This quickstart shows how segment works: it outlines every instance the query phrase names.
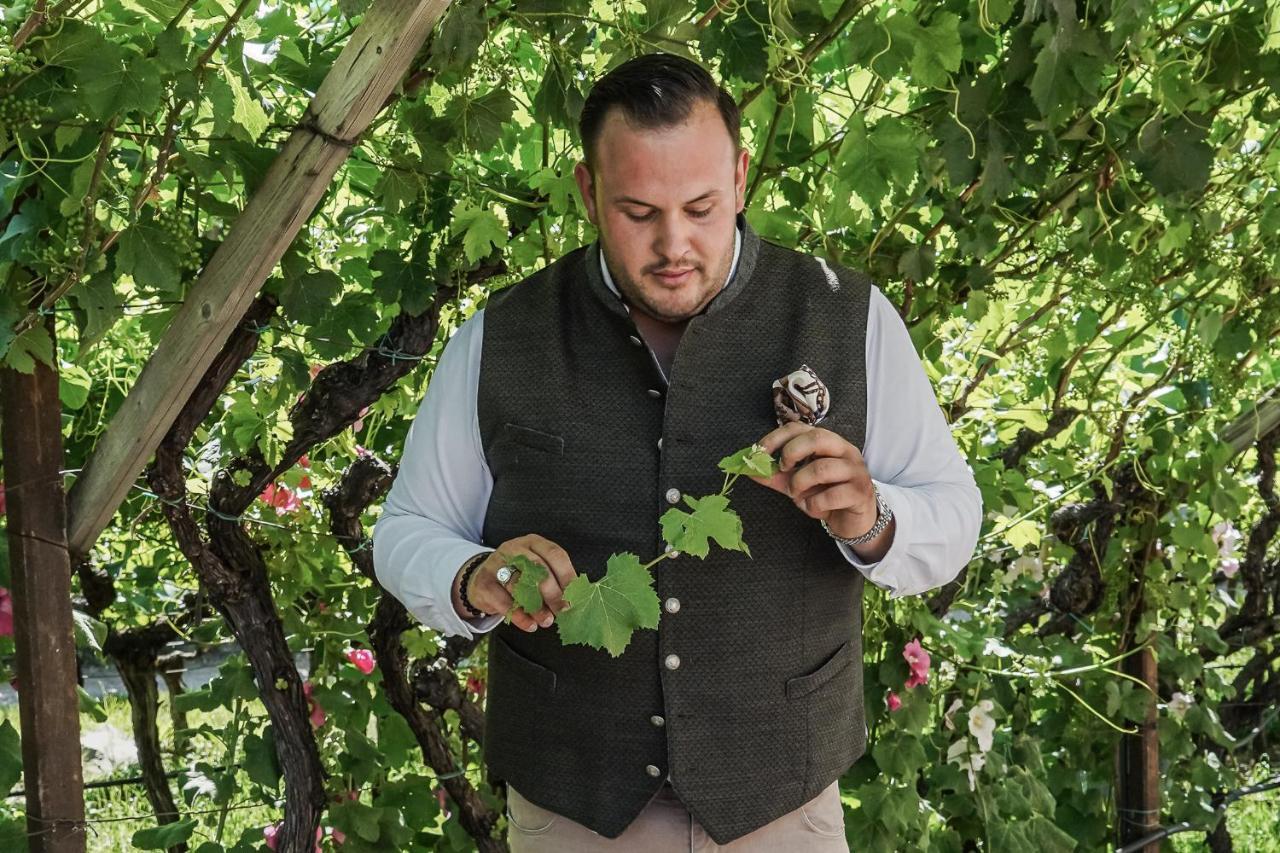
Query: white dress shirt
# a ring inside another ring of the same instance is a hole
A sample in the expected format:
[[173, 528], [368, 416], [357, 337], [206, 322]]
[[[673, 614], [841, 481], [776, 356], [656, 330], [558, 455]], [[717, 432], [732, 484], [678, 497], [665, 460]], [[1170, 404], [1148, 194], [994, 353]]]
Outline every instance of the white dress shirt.
[[[469, 557], [495, 549], [479, 543], [493, 482], [480, 439], [476, 402], [483, 340], [483, 308], [461, 324], [443, 350], [405, 441], [400, 467], [373, 529], [373, 558], [377, 580], [421, 622], [447, 636], [472, 636], [492, 630], [503, 618], [500, 614], [465, 620], [452, 607], [452, 586], [458, 570]], [[970, 468], [957, 448], [904, 322], [877, 286], [872, 285], [866, 330], [867, 408], [864, 446], [860, 449], [872, 479], [892, 509], [897, 524], [892, 544], [881, 560], [866, 563], [847, 545], [836, 543], [848, 561], [870, 581], [898, 597], [920, 593], [951, 581], [969, 561], [976, 545], [982, 520], [981, 496]], [[741, 244], [740, 228], [735, 234], [735, 255], [725, 286], [732, 286]], [[616, 295], [617, 289], [600, 252], [602, 276]]]

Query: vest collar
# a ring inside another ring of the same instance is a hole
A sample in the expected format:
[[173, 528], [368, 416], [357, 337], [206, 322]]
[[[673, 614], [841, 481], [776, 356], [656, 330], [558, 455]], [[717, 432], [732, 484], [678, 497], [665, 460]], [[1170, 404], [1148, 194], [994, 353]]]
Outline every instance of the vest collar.
[[[710, 316], [720, 311], [742, 291], [750, 280], [757, 260], [760, 244], [760, 237], [747, 222], [744, 211], [739, 211], [734, 217], [741, 236], [737, 266], [730, 278], [699, 316]], [[629, 311], [621, 296], [613, 291], [605, 281], [601, 272], [600, 241], [598, 237], [587, 248], [583, 255], [585, 269], [581, 271], [588, 284], [588, 288], [606, 307], [612, 313], [629, 320]]]

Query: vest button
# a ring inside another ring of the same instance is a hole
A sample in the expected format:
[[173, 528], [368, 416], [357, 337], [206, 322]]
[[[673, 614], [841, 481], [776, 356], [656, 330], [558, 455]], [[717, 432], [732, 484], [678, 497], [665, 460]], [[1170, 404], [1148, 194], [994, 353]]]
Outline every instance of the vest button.
[[661, 437], [658, 439], [657, 446], [660, 451], [662, 448], [662, 439]]
[[667, 669], [674, 670], [678, 668], [680, 664], [680, 660], [677, 654], [669, 654], [665, 659], [665, 665]]
[[663, 717], [659, 715], [654, 715], [649, 718], [652, 724], [659, 727], [663, 726], [665, 722]]
[[657, 389], [649, 389], [647, 393], [650, 397], [657, 398], [662, 396], [661, 390]]
[[640, 338], [636, 336], [632, 335], [629, 339], [633, 345], [637, 346], [641, 346], [642, 342]]
[[669, 504], [675, 504], [679, 502], [681, 495], [680, 490], [673, 488], [666, 491], [665, 498]]
[[664, 604], [665, 610], [669, 613], [675, 613], [679, 611], [680, 607], [680, 602], [676, 597], [667, 598]]
[[657, 777], [661, 774], [661, 770], [656, 766], [651, 764], [646, 766], [646, 770], [648, 774], [652, 777]]

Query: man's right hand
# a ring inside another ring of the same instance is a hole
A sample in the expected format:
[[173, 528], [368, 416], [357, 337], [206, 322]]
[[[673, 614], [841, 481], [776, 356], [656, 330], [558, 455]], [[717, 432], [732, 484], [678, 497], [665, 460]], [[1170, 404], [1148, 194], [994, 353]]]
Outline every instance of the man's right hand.
[[[472, 574], [467, 592], [470, 603], [476, 608], [490, 615], [504, 615], [510, 612], [511, 622], [525, 631], [534, 631], [540, 625], [547, 627], [553, 623], [554, 615], [570, 606], [563, 598], [563, 590], [577, 575], [566, 551], [554, 542], [536, 534], [529, 534], [506, 541], [490, 554]], [[507, 587], [497, 581], [496, 572], [515, 555], [522, 555], [549, 568], [549, 573], [539, 586], [545, 606], [531, 615], [515, 605]], [[460, 592], [461, 568], [453, 582], [453, 604], [455, 611], [465, 619], [469, 617], [461, 603]]]

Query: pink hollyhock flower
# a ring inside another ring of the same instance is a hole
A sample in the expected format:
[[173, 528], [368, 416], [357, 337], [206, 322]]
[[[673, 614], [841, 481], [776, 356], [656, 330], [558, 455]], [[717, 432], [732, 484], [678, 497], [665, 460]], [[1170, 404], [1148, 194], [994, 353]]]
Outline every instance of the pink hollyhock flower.
[[890, 712], [894, 712], [898, 710], [902, 707], [902, 702], [898, 695], [893, 691], [889, 691], [886, 698], [886, 704]]
[[369, 407], [365, 406], [359, 411], [357, 418], [353, 423], [353, 427], [356, 432], [359, 432], [363, 427], [364, 423], [363, 418], [367, 414]]
[[363, 674], [367, 675], [372, 672], [376, 664], [374, 655], [369, 649], [350, 649], [346, 655], [347, 659], [357, 667]]
[[477, 699], [483, 697], [485, 690], [485, 681], [474, 676], [468, 676], [466, 683], [466, 690], [475, 695]]
[[261, 495], [263, 500], [275, 508], [278, 516], [295, 511], [302, 505], [300, 499], [296, 494], [286, 487], [273, 483], [268, 485]]
[[906, 688], [910, 689], [926, 683], [931, 662], [930, 656], [921, 646], [918, 639], [913, 639], [904, 646], [903, 655], [911, 670], [911, 674], [905, 684]]
[[438, 786], [435, 790], [435, 794], [441, 810], [444, 812], [445, 819], [448, 820], [451, 816], [451, 812], [447, 807], [447, 792], [442, 788]]
[[1228, 578], [1233, 577], [1239, 570], [1240, 565], [1238, 558], [1232, 557], [1227, 557], [1220, 561], [1219, 567], [1223, 574]]
[[277, 849], [277, 836], [282, 828], [283, 822], [281, 821], [263, 828], [263, 832], [266, 845], [269, 849], [273, 851]]
[[12, 597], [8, 589], [4, 587], [0, 587], [0, 636], [12, 636], [14, 632], [14, 625], [13, 604]]
[[356, 444], [356, 452], [358, 457], [368, 457], [372, 455], [371, 452], [362, 446]]
[[310, 681], [306, 681], [303, 686], [304, 694], [307, 699], [310, 712], [310, 721], [313, 727], [318, 728], [324, 725], [326, 719], [326, 715], [324, 709], [312, 695], [314, 687]]
[[335, 845], [341, 845], [345, 843], [345, 834], [340, 830], [331, 826], [330, 833]]

